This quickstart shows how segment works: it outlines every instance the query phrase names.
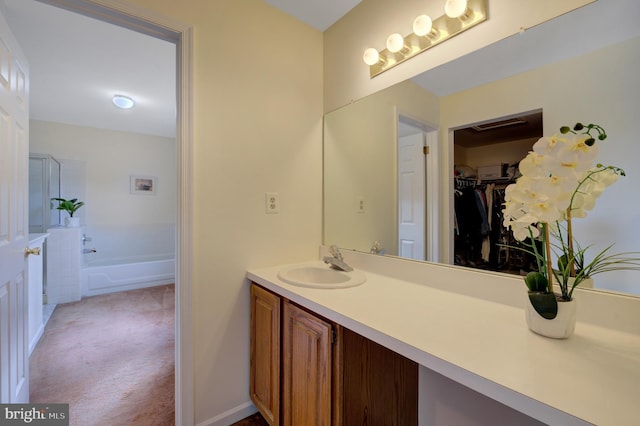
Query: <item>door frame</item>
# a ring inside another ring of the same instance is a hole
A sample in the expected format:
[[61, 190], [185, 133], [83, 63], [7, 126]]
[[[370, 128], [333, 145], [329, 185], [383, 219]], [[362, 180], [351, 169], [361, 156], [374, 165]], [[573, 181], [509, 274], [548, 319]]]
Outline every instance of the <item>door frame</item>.
[[176, 139], [177, 149], [177, 171], [176, 277], [175, 368], [175, 415], [176, 425], [195, 425], [194, 400], [194, 386], [192, 314], [192, 283], [193, 257], [191, 244], [193, 232], [193, 116], [193, 30], [191, 26], [141, 8], [123, 4], [115, 0], [36, 0], [45, 3], [170, 42], [176, 44], [176, 85], [177, 119]]

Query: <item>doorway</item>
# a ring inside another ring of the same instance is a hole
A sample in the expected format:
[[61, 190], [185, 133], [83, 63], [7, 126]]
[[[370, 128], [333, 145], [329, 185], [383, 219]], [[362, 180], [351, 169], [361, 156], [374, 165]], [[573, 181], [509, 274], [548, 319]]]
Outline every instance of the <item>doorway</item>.
[[425, 136], [423, 130], [417, 127], [401, 116], [399, 121], [398, 132], [397, 158], [398, 204], [398, 256], [406, 258], [421, 260], [426, 260], [426, 251], [425, 242], [427, 238], [426, 231], [426, 180], [424, 154], [425, 144]]
[[437, 170], [437, 132], [435, 128], [408, 115], [400, 112], [397, 119], [396, 171], [397, 189], [397, 250], [400, 257], [419, 260], [424, 260], [437, 262], [438, 244], [439, 238], [437, 206], [438, 183]]
[[514, 274], [520, 274], [530, 268], [531, 259], [522, 252], [506, 246], [516, 246], [518, 242], [513, 240], [511, 232], [502, 226], [502, 212], [505, 188], [519, 176], [518, 163], [532, 150], [533, 144], [543, 135], [542, 120], [542, 110], [535, 110], [468, 125], [453, 131], [454, 145], [454, 184], [453, 189], [454, 209], [454, 230], [453, 241], [455, 265]]
[[191, 295], [191, 283], [190, 276], [191, 255], [188, 247], [192, 234], [190, 223], [186, 218], [191, 217], [192, 201], [190, 197], [192, 184], [191, 167], [192, 160], [191, 155], [192, 140], [191, 127], [191, 102], [192, 56], [192, 29], [161, 16], [148, 14], [139, 10], [134, 10], [110, 0], [97, 2], [89, 0], [41, 0], [42, 3], [49, 4], [115, 25], [146, 34], [173, 43], [176, 48], [176, 96], [177, 104], [176, 161], [177, 205], [176, 218], [176, 325], [175, 329], [176, 347], [175, 359], [176, 363], [176, 424], [193, 424], [193, 367], [191, 362], [192, 356]]

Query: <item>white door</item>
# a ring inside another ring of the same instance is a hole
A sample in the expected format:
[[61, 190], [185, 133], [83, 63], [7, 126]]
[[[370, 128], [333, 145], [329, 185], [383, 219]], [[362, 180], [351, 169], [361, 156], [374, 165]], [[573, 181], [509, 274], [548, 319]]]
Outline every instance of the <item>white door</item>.
[[25, 253], [28, 243], [28, 65], [8, 27], [6, 20], [0, 13], [0, 368], [0, 403], [25, 403], [29, 401], [29, 390], [27, 264]]
[[418, 133], [399, 137], [398, 142], [398, 244], [399, 256], [413, 259], [426, 260], [425, 245], [425, 166], [424, 149], [425, 143], [424, 134], [420, 129]]

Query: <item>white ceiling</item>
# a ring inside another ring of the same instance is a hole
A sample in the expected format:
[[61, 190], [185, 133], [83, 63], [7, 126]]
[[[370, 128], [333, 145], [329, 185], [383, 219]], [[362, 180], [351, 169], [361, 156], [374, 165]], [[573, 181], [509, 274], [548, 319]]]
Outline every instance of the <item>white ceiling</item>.
[[[33, 119], [130, 132], [174, 137], [176, 120], [175, 85], [175, 48], [173, 44], [76, 14], [32, 0], [0, 0], [0, 8], [30, 62], [31, 88], [31, 115]], [[437, 95], [443, 96], [559, 60], [568, 54], [577, 55], [615, 42], [640, 35], [640, 26], [636, 22], [640, 12], [640, 3], [636, 0], [599, 0], [572, 13], [503, 40], [482, 50], [418, 76], [414, 80]], [[263, 0], [323, 31], [361, 0]], [[127, 111], [115, 109], [111, 103], [111, 96], [117, 93], [130, 96], [137, 100], [136, 108]]]
[[354, 7], [362, 1], [360, 0], [263, 0], [267, 3], [302, 21], [319, 30], [324, 31], [343, 16]]
[[[175, 48], [173, 44], [32, 0], [0, 0], [0, 8], [29, 61], [30, 69], [30, 115], [32, 119], [129, 132], [174, 137], [176, 120], [175, 83]], [[361, 0], [264, 0], [270, 4], [322, 31], [358, 4]], [[136, 106], [130, 110], [118, 110], [110, 103], [113, 94], [123, 94], [136, 99]]]
[[[167, 42], [31, 0], [0, 0], [5, 4], [1, 9], [11, 29], [27, 57], [30, 67], [30, 118], [35, 119], [84, 126], [171, 137], [175, 136], [176, 111], [175, 92], [175, 46]], [[137, 104], [132, 110], [119, 110], [112, 105], [111, 98], [116, 93], [127, 95], [135, 99]]]

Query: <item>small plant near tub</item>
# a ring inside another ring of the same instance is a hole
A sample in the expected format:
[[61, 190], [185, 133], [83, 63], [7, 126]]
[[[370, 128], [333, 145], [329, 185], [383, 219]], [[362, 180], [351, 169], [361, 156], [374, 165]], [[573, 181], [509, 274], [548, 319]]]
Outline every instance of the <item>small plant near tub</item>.
[[77, 200], [77, 198], [72, 199], [54, 198], [52, 199], [59, 202], [59, 204], [57, 207], [58, 210], [62, 210], [68, 212], [69, 216], [73, 217], [75, 212], [80, 208], [85, 205], [85, 203]]

